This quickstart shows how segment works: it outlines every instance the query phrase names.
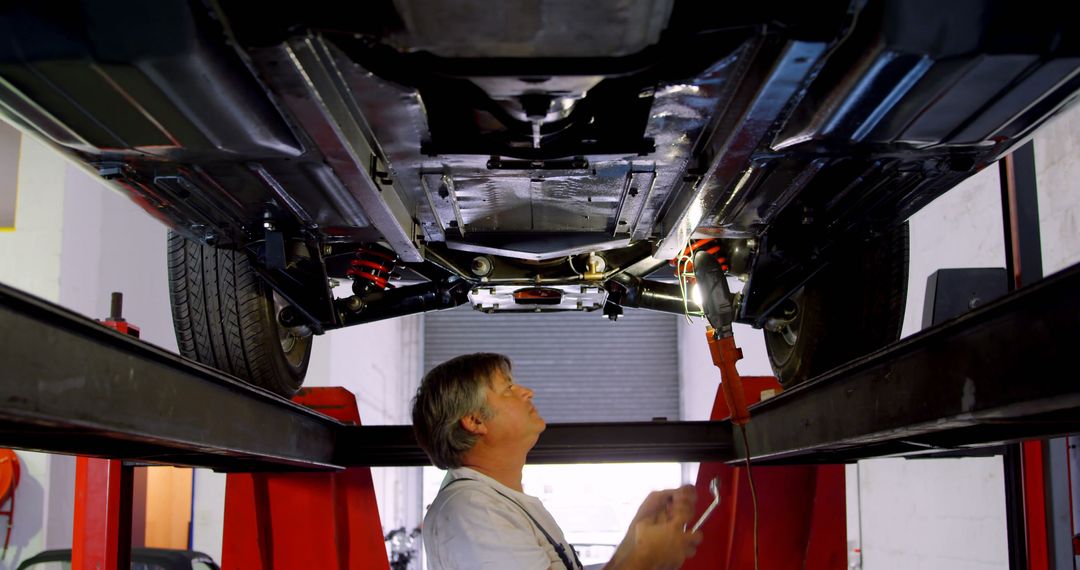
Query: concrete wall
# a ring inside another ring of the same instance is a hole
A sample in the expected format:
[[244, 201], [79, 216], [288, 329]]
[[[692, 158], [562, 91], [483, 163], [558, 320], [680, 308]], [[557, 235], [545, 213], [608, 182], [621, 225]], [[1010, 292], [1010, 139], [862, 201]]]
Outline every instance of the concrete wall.
[[869, 570], [948, 569], [965, 570], [1008, 569], [1004, 511], [1004, 492], [1001, 461], [997, 458], [965, 458], [920, 460], [882, 459], [858, 462], [857, 477], [848, 483], [858, 487], [859, 529], [849, 529], [849, 537], [861, 530], [862, 567]]
[[15, 219], [15, 231], [0, 233], [0, 281], [53, 302], [60, 300], [61, 239], [62, 216], [64, 201], [66, 163], [50, 149], [23, 136], [19, 161], [17, 209]]

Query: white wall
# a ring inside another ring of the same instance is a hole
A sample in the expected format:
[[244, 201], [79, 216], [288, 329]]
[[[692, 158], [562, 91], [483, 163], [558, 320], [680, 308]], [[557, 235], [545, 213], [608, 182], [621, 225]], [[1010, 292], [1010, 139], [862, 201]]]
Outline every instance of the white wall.
[[[411, 316], [338, 330], [316, 337], [305, 383], [305, 387], [338, 386], [346, 388], [356, 396], [362, 423], [366, 425], [409, 424], [408, 403], [417, 387], [420, 362], [421, 317]], [[374, 468], [372, 475], [384, 533], [396, 527], [414, 528], [419, 525], [420, 468]], [[200, 469], [196, 475], [195, 489], [193, 547], [220, 560], [226, 476]], [[340, 296], [349, 294], [347, 283], [336, 293]]]
[[61, 222], [64, 200], [66, 163], [49, 148], [24, 136], [19, 163], [18, 184], [19, 193], [15, 221], [15, 231], [0, 233], [0, 281], [53, 302], [59, 301], [60, 291]]
[[947, 569], [964, 570], [1007, 569], [1007, 541], [1005, 536], [1003, 478], [1000, 458], [965, 458], [920, 460], [882, 459], [860, 462], [858, 467], [859, 507], [861, 516], [863, 567], [870, 570]]
[[[14, 286], [50, 301], [59, 301], [61, 238], [58, 226], [63, 203], [65, 164], [49, 149], [35, 142], [24, 140], [19, 161], [18, 187], [20, 192], [15, 218], [16, 231], [0, 233], [0, 282]], [[14, 497], [17, 505], [8, 556], [0, 562], [0, 569], [14, 568], [18, 561], [45, 549], [47, 538], [46, 523], [50, 505], [62, 504], [63, 500], [50, 490], [50, 456], [43, 454], [19, 451], [18, 455], [22, 468], [22, 479]]]
[[984, 170], [965, 181], [910, 218], [909, 222], [911, 231], [908, 297], [902, 336], [906, 337], [921, 330], [927, 279], [937, 269], [948, 268], [1005, 267], [1004, 240], [998, 172], [996, 166]]
[[1080, 262], [1080, 108], [1080, 107], [1079, 105], [1043, 129], [1035, 139], [1035, 152], [1044, 274], [1048, 275], [1064, 268]]
[[60, 283], [60, 304], [92, 318], [103, 318], [109, 315], [111, 291], [123, 292], [123, 317], [139, 327], [142, 340], [174, 352], [177, 348], [172, 322], [167, 277], [166, 246], [166, 228], [125, 196], [106, 187], [99, 179], [69, 164], [66, 171], [62, 237], [62, 269]]
[[[900, 459], [864, 460], [849, 468], [849, 545], [861, 548], [862, 567], [868, 570], [911, 568], [937, 569], [956, 568], [1008, 568], [1002, 460], [994, 458], [904, 460]], [[976, 174], [909, 219], [911, 234], [908, 297], [902, 337], [920, 332], [927, 279], [934, 271], [944, 268], [1004, 267], [1004, 243], [998, 172], [996, 166]]]

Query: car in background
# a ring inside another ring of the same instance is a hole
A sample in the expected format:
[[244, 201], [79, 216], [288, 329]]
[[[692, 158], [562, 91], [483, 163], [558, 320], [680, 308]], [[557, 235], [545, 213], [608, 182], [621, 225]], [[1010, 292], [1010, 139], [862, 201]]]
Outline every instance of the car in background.
[[[133, 548], [131, 555], [131, 570], [220, 570], [219, 566], [207, 555], [196, 551], [152, 548]], [[72, 553], [71, 549], [56, 549], [42, 552], [20, 563], [16, 570], [70, 570]]]
[[[476, 0], [310, 1], [266, 8], [248, 0], [80, 0], [62, 4], [10, 1], [0, 6], [0, 114], [99, 174], [172, 229], [167, 252], [176, 335], [182, 354], [288, 396], [301, 386], [315, 335], [360, 323], [469, 304], [484, 312], [594, 310], [615, 320], [627, 306], [679, 313], [696, 311], [683, 262], [696, 247], [713, 251], [727, 274], [746, 282], [736, 300], [737, 321], [764, 329], [770, 360], [783, 383], [796, 383], [899, 338], [909, 265], [906, 218], [955, 185], [1005, 155], [1077, 100], [1080, 89], [1080, 40], [1065, 4], [956, 0], [850, 0], [717, 3], [676, 0], [485, 2]], [[674, 262], [680, 282], [659, 278]]]

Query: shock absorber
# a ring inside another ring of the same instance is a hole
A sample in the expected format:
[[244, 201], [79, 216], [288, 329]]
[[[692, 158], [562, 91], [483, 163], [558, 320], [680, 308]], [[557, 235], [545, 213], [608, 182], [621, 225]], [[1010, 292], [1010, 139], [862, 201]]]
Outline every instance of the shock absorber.
[[397, 257], [393, 254], [371, 246], [362, 246], [356, 250], [354, 257], [350, 262], [350, 267], [346, 272], [347, 276], [353, 280], [352, 290], [356, 296], [362, 298], [371, 292], [385, 290], [394, 286], [388, 283], [397, 261]]

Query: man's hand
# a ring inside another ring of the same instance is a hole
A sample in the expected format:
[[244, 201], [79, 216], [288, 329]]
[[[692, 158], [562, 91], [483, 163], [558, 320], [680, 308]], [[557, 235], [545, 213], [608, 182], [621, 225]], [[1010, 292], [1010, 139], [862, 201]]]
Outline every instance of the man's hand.
[[685, 512], [687, 517], [692, 517], [696, 498], [696, 492], [694, 486], [687, 485], [676, 489], [657, 491], [650, 493], [640, 507], [633, 520], [631, 527], [639, 521], [649, 519], [656, 519], [665, 513], [666, 519], [671, 519], [678, 513]]
[[654, 492], [649, 495], [639, 509], [623, 542], [606, 570], [671, 570], [679, 568], [686, 559], [694, 554], [703, 537], [701, 532], [691, 534], [685, 530], [693, 515], [696, 498], [694, 487], [685, 486], [678, 489]]

